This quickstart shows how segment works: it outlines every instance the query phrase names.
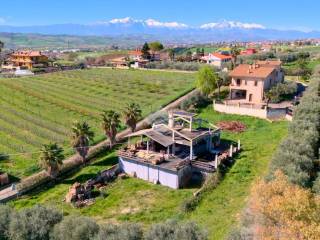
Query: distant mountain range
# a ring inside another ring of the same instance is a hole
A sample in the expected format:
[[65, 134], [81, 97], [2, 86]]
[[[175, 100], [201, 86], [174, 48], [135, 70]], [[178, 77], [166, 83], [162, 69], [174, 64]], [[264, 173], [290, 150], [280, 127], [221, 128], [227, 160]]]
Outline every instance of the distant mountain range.
[[113, 19], [109, 21], [90, 24], [63, 24], [36, 26], [12, 26], [0, 25], [0, 32], [13, 33], [43, 34], [48, 35], [94, 36], [99, 36], [116, 38], [121, 37], [130, 37], [130, 39], [137, 37], [141, 39], [141, 36], [146, 36], [142, 39], [158, 39], [167, 43], [204, 43], [222, 41], [250, 41], [273, 40], [286, 40], [308, 38], [320, 38], [320, 31], [305, 32], [296, 30], [281, 30], [271, 29], [256, 23], [245, 23], [233, 21], [225, 21], [204, 24], [200, 26], [188, 26], [187, 24], [175, 22], [162, 22], [152, 19], [138, 20], [128, 17], [127, 18]]

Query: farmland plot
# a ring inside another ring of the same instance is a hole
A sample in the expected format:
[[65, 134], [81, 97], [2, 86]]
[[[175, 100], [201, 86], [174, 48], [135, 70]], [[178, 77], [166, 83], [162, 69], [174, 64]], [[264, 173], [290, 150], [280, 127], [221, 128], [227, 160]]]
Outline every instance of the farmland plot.
[[0, 121], [0, 154], [9, 154], [9, 158], [0, 160], [0, 168], [17, 177], [27, 176], [38, 170], [37, 163], [40, 145], [50, 142], [57, 142], [64, 146], [66, 155], [74, 153], [70, 146], [70, 127], [75, 120], [87, 120], [96, 134], [95, 142], [103, 140], [103, 134], [100, 128], [100, 113], [104, 110], [112, 109], [121, 112], [126, 103], [134, 102], [140, 104], [144, 117], [192, 88], [194, 78], [194, 74], [184, 73], [156, 72], [128, 70], [100, 69], [90, 69], [55, 73], [30, 77], [7, 79], [0, 79], [0, 104], [1, 108]]

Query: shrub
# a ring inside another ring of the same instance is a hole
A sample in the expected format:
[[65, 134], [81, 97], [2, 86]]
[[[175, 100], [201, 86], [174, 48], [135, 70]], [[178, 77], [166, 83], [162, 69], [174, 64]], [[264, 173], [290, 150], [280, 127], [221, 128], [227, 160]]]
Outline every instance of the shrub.
[[141, 226], [137, 224], [129, 223], [125, 223], [127, 224], [117, 225], [112, 225], [114, 224], [101, 226], [98, 234], [96, 238], [96, 240], [139, 240], [143, 239], [143, 232]]
[[253, 213], [254, 211], [256, 227], [260, 229], [256, 233], [255, 239], [278, 239], [282, 236], [280, 239], [319, 239], [320, 237], [319, 219], [320, 209], [320, 199], [316, 197], [309, 191], [289, 182], [287, 177], [280, 171], [275, 172], [275, 179], [269, 182], [261, 181], [256, 185], [254, 187], [252, 193], [252, 207]]
[[206, 233], [201, 230], [195, 223], [190, 222], [182, 224], [178, 224], [175, 220], [170, 220], [166, 222], [153, 225], [146, 234], [145, 239], [148, 240], [168, 240], [166, 239], [175, 240], [203, 240], [207, 239], [207, 237]]
[[42, 240], [49, 239], [49, 235], [54, 225], [61, 221], [62, 217], [61, 213], [55, 210], [38, 205], [34, 207], [22, 210], [22, 211], [12, 214], [9, 227], [9, 234], [11, 240], [23, 240], [27, 239], [38, 240]]
[[68, 216], [66, 217], [65, 217], [63, 221], [62, 221], [54, 227], [53, 233], [52, 235], [52, 239], [57, 240], [62, 240], [66, 239], [71, 240], [89, 240], [93, 239], [98, 232], [99, 231], [99, 227], [95, 221], [90, 218], [86, 217], [72, 216]]
[[12, 208], [6, 205], [0, 205], [0, 240], [8, 240], [9, 228], [11, 217], [14, 212]]
[[189, 223], [179, 225], [176, 227], [174, 235], [174, 239], [179, 240], [183, 239], [186, 240], [206, 240], [207, 238], [207, 233], [206, 233], [199, 228], [196, 224], [192, 222], [187, 222]]
[[146, 68], [155, 69], [171, 69], [187, 71], [198, 71], [204, 64], [199, 63], [195, 62], [179, 62], [167, 61], [163, 61], [161, 62], [151, 62], [146, 64]]
[[52, 179], [50, 177], [46, 172], [47, 171], [42, 171], [40, 172], [35, 174], [22, 180], [21, 182], [17, 184], [17, 190], [21, 192], [29, 191], [30, 190]]
[[174, 240], [174, 236], [175, 230], [177, 223], [176, 221], [171, 220], [164, 223], [160, 223], [152, 225], [148, 232], [146, 234], [145, 239], [148, 240], [163, 240], [170, 239]]
[[180, 104], [180, 108], [187, 111], [190, 110], [194, 110], [200, 108], [202, 108], [206, 106], [211, 103], [211, 100], [207, 97], [200, 93], [197, 93], [190, 98], [185, 100]]
[[147, 123], [150, 125], [154, 124], [163, 123], [168, 121], [168, 114], [165, 112], [157, 112], [155, 113], [150, 115], [147, 119]]
[[312, 184], [318, 170], [316, 162], [319, 157], [320, 124], [320, 98], [319, 94], [320, 84], [320, 78], [317, 71], [315, 71], [313, 78], [299, 105], [295, 109], [292, 122], [289, 127], [289, 133], [287, 138], [283, 140], [272, 160], [271, 167], [271, 175], [278, 169], [282, 170], [284, 174], [286, 174], [291, 182], [299, 185], [303, 187], [312, 187], [313, 184], [315, 189], [317, 189], [317, 183]]
[[313, 183], [313, 187], [312, 188], [313, 192], [317, 194], [318, 195], [320, 195], [320, 175], [318, 175], [316, 179]]
[[297, 84], [293, 82], [284, 82], [286, 83], [281, 83], [277, 84], [270, 89], [269, 91], [270, 101], [274, 103], [276, 103], [280, 102], [284, 100], [291, 99], [297, 91]]

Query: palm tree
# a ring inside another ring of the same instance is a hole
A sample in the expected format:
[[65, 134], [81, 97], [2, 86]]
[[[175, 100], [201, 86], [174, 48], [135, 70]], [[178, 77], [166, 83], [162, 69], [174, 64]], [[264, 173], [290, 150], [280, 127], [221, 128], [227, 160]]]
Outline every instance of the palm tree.
[[90, 126], [85, 122], [79, 122], [77, 121], [73, 124], [72, 129], [72, 145], [73, 147], [78, 153], [82, 158], [83, 162], [86, 162], [86, 158], [89, 148], [90, 141], [93, 140], [94, 134], [94, 132], [90, 130]]
[[42, 146], [40, 158], [40, 166], [46, 170], [51, 177], [55, 178], [57, 175], [59, 171], [59, 169], [63, 162], [64, 157], [63, 153], [63, 149], [56, 143], [48, 143], [50, 144], [45, 144]]
[[240, 49], [236, 46], [232, 46], [231, 50], [231, 54], [233, 58], [233, 65], [235, 68], [237, 61], [237, 56], [240, 55]]
[[102, 127], [105, 132], [106, 136], [109, 138], [110, 144], [110, 149], [116, 141], [117, 130], [120, 126], [121, 121], [120, 120], [120, 115], [116, 112], [112, 110], [107, 110], [109, 111], [105, 111], [101, 114], [102, 118]]
[[134, 132], [136, 128], [136, 125], [138, 121], [142, 116], [142, 111], [139, 105], [135, 103], [132, 103], [127, 105], [123, 113], [125, 122], [127, 126], [131, 129], [132, 132]]

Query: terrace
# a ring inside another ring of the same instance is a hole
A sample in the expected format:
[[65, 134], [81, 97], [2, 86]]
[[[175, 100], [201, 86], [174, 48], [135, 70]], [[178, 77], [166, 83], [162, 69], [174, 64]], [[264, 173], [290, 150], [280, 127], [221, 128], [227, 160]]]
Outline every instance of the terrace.
[[[215, 171], [218, 164], [217, 157], [221, 150], [219, 147], [220, 141], [220, 129], [213, 125], [208, 128], [201, 126], [206, 121], [202, 119], [196, 119], [194, 114], [181, 111], [169, 111], [169, 120], [167, 125], [162, 123], [153, 125], [152, 128], [138, 131], [128, 135], [128, 146], [117, 153], [120, 159], [120, 165], [123, 171], [132, 175], [136, 175], [141, 178], [149, 180], [149, 168], [156, 168], [159, 171], [171, 172], [171, 174], [182, 175], [181, 171], [191, 168], [193, 171], [192, 166], [196, 166], [198, 171], [206, 173]], [[140, 140], [131, 145], [131, 138], [135, 138], [140, 137]], [[144, 170], [139, 167], [148, 168], [147, 173], [144, 173]]]

